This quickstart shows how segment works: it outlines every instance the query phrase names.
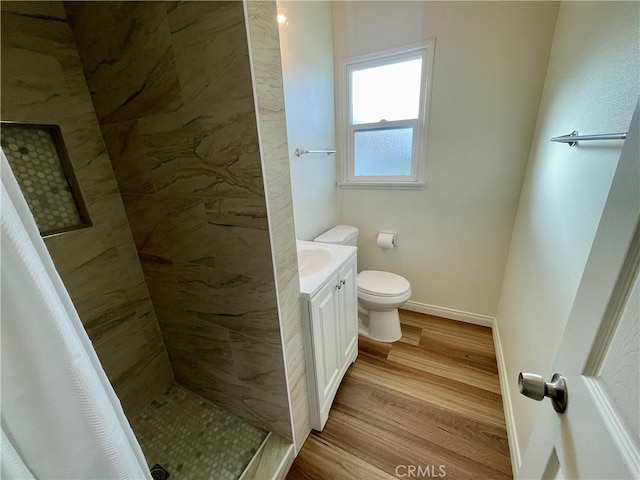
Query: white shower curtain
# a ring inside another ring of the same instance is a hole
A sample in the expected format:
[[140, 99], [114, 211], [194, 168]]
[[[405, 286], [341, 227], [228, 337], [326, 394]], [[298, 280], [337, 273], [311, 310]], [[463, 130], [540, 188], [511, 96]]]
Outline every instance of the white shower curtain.
[[143, 454], [101, 365], [68, 294], [58, 274], [4, 154], [0, 150], [2, 187], [0, 204], [1, 212], [0, 267], [1, 271], [0, 323], [1, 349], [1, 479], [45, 478], [68, 479], [151, 479]]

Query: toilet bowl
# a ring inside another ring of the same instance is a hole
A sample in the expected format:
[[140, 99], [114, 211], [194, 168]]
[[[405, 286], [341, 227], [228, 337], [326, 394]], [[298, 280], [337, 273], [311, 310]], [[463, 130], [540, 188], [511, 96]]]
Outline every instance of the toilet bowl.
[[[409, 282], [399, 275], [387, 272], [372, 270], [366, 270], [357, 275], [357, 283], [359, 314], [359, 333], [374, 340], [385, 342], [393, 342], [398, 340], [402, 337], [398, 309], [412, 296]], [[315, 242], [345, 245], [357, 246], [358, 228], [346, 225], [338, 225], [314, 239]]]
[[370, 270], [366, 270], [359, 273], [357, 282], [358, 290], [358, 299], [360, 311], [359, 333], [372, 339], [383, 342], [393, 342], [398, 340], [402, 337], [398, 309], [412, 296], [409, 282], [399, 275], [387, 272]]

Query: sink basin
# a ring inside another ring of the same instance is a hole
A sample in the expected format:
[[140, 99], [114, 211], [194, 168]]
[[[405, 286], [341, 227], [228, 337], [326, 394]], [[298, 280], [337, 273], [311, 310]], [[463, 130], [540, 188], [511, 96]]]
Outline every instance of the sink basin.
[[299, 247], [297, 253], [298, 258], [299, 274], [302, 278], [310, 276], [320, 271], [329, 266], [336, 256], [333, 251], [325, 247], [320, 246], [304, 247]]
[[349, 246], [330, 244], [325, 244], [300, 240], [296, 240], [298, 263], [299, 278], [301, 298], [311, 299], [315, 295], [333, 278], [337, 275], [339, 268], [347, 262], [351, 257], [355, 257], [358, 249], [354, 246]]

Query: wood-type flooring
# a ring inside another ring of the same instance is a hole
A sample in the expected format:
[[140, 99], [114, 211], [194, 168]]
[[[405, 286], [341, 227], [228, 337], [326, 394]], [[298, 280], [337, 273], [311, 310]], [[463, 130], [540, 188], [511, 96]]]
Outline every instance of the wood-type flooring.
[[491, 329], [428, 315], [400, 310], [403, 338], [392, 344], [379, 343], [360, 336], [358, 359], [348, 370], [338, 392], [323, 432], [312, 432], [289, 471], [286, 479], [341, 480], [411, 478], [488, 479], [512, 479], [512, 474], [496, 359]]

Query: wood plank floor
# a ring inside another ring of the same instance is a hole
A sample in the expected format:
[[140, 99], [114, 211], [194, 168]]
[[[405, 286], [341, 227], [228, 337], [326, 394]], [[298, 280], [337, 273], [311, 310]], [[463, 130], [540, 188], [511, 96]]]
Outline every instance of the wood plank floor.
[[454, 479], [501, 479], [512, 478], [510, 461], [494, 346], [490, 329], [427, 315], [400, 310], [403, 339], [390, 345], [359, 337], [359, 358], [349, 369], [337, 394], [323, 433], [312, 432], [286, 476], [288, 480], [307, 479], [378, 479], [443, 477]]

